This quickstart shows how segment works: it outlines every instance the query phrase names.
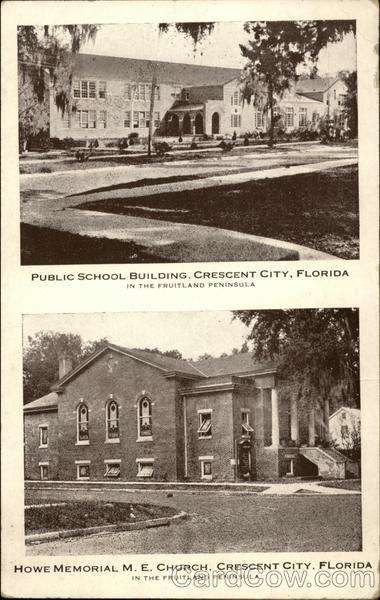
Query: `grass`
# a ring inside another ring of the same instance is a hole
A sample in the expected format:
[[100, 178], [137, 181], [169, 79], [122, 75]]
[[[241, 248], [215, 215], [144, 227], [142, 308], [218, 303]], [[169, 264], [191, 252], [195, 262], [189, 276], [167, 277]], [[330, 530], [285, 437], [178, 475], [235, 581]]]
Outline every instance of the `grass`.
[[325, 487], [341, 489], [357, 491], [361, 491], [361, 480], [356, 479], [358, 480], [347, 480], [327, 481], [319, 484], [320, 486]]
[[175, 512], [172, 508], [151, 505], [137, 504], [94, 502], [72, 502], [59, 506], [49, 506], [33, 507], [25, 510], [25, 534], [81, 528], [86, 528], [95, 526], [140, 521], [160, 517], [172, 516]]
[[359, 229], [358, 172], [357, 167], [344, 167], [325, 171], [272, 179], [266, 179], [240, 184], [171, 193], [166, 193], [136, 197], [120, 197], [120, 187], [116, 198], [86, 202], [75, 208], [135, 216], [146, 216], [149, 209], [149, 217], [167, 221], [212, 226], [296, 243], [329, 253], [340, 258], [355, 259], [359, 258]]
[[163, 259], [158, 259], [146, 253], [138, 246], [132, 242], [123, 242], [106, 238], [97, 238], [68, 233], [21, 223], [21, 265], [87, 264], [128, 263], [145, 263], [168, 262]]

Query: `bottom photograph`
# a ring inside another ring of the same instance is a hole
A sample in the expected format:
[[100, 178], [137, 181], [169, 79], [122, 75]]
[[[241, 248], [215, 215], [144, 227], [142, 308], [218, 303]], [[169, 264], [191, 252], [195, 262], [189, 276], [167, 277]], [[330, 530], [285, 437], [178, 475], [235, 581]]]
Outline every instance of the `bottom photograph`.
[[291, 552], [356, 551], [362, 548], [361, 505], [361, 449], [359, 349], [359, 311], [355, 308], [316, 309], [66, 314], [28, 314], [23, 319], [25, 527], [26, 552], [30, 555], [249, 552]]

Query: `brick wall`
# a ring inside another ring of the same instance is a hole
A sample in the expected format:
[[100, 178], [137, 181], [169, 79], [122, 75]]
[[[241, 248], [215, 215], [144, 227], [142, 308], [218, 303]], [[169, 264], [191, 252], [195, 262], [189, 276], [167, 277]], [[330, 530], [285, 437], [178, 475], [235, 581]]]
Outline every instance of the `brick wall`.
[[[176, 445], [175, 381], [165, 378], [160, 370], [121, 354], [113, 352], [106, 352], [66, 385], [65, 392], [60, 396], [59, 411], [60, 434], [59, 439], [60, 479], [76, 479], [76, 471], [75, 460], [91, 460], [90, 479], [104, 479], [105, 468], [104, 460], [121, 459], [120, 476], [121, 480], [138, 480], [136, 459], [154, 458], [154, 474], [153, 479], [160, 480], [164, 479], [175, 480], [177, 476]], [[153, 401], [153, 441], [137, 441], [137, 403], [140, 397], [146, 394]], [[111, 394], [118, 403], [120, 412], [120, 443], [106, 443], [106, 404]], [[76, 445], [76, 409], [82, 397], [89, 409], [89, 421], [90, 445]], [[108, 360], [113, 360], [112, 373], [109, 369]]]
[[[201, 479], [199, 456], [213, 456], [212, 467], [212, 480], [217, 481], [232, 481], [234, 477], [234, 469], [230, 462], [234, 455], [233, 424], [232, 391], [221, 391], [220, 392], [210, 393], [205, 392], [202, 396], [187, 396], [187, 437], [188, 459], [188, 475], [189, 479], [196, 481]], [[198, 409], [212, 409], [212, 437], [208, 439], [201, 439], [198, 434], [199, 420]]]
[[[41, 478], [39, 462], [48, 462], [48, 479], [58, 479], [58, 423], [57, 412], [47, 411], [49, 412], [29, 413], [24, 414], [24, 432], [25, 454], [25, 479], [39, 480]], [[39, 425], [48, 425], [48, 444], [47, 448], [40, 448], [40, 434]]]

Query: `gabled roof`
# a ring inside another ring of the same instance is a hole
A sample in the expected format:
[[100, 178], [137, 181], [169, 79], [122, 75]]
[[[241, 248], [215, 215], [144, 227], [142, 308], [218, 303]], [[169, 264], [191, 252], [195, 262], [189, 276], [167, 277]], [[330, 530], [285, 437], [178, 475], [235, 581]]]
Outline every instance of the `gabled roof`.
[[152, 81], [154, 70], [156, 70], [157, 83], [177, 84], [185, 87], [194, 86], [213, 85], [224, 84], [241, 75], [241, 70], [230, 68], [184, 64], [180, 63], [149, 60], [78, 53], [73, 55], [74, 76], [111, 80], [119, 80], [129, 82], [143, 82], [148, 83]]
[[333, 413], [329, 416], [329, 419], [331, 419], [335, 417], [342, 412], [346, 412], [354, 416], [360, 416], [360, 409], [355, 408], [351, 407], [345, 407], [343, 406], [339, 408]]
[[113, 344], [107, 343], [80, 363], [63, 377], [52, 387], [54, 391], [24, 406], [24, 412], [38, 411], [43, 409], [52, 410], [58, 405], [58, 395], [59, 389], [104, 353], [111, 351], [123, 354], [160, 370], [167, 376], [175, 375], [187, 379], [202, 381], [218, 376], [227, 375], [251, 375], [269, 373], [273, 373], [277, 370], [273, 362], [260, 363], [254, 362], [253, 353], [241, 353], [224, 357], [207, 359], [193, 362], [169, 357], [152, 352], [138, 349], [131, 349]]
[[326, 91], [340, 78], [335, 76], [336, 77], [319, 77], [312, 79], [299, 79], [296, 84], [296, 92], [298, 93], [305, 94], [303, 93], [324, 92]]
[[272, 362], [260, 363], [254, 362], [253, 353], [248, 352], [246, 353], [240, 353], [223, 357], [206, 359], [192, 363], [196, 367], [207, 377], [211, 377], [219, 375], [231, 375], [254, 374], [262, 372], [275, 372], [276, 368]]
[[48, 409], [52, 410], [58, 406], [58, 394], [55, 392], [50, 392], [42, 397], [30, 402], [24, 406], [24, 412], [38, 412], [43, 409], [45, 410]]

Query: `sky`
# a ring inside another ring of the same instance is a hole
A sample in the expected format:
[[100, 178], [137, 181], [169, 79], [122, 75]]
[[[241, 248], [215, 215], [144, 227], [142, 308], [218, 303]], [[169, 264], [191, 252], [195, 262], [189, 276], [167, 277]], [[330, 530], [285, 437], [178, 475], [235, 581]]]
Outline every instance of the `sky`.
[[97, 340], [103, 338], [107, 338], [109, 342], [131, 348], [158, 348], [162, 350], [178, 349], [184, 358], [196, 359], [200, 354], [208, 353], [214, 356], [220, 356], [223, 352], [230, 353], [235, 347], [240, 349], [249, 330], [241, 322], [236, 320], [232, 321], [232, 313], [228, 311], [187, 311], [185, 312], [136, 312], [126, 313], [56, 314], [24, 315], [23, 326], [24, 347], [26, 345], [28, 336], [34, 337], [37, 332], [46, 331], [79, 334], [84, 341]]
[[[225, 22], [216, 24], [212, 34], [208, 37], [194, 49], [193, 41], [181, 34], [171, 29], [168, 33], [159, 35], [157, 25], [147, 24], [108, 24], [102, 25], [97, 34], [95, 43], [90, 42], [82, 47], [81, 52], [115, 56], [161, 60], [166, 61], [240, 68], [244, 67], [246, 60], [241, 55], [239, 43], [245, 43], [248, 38], [244, 31], [242, 22]], [[319, 74], [333, 73], [343, 70], [354, 70], [356, 66], [356, 44], [354, 36], [350, 34], [340, 43], [330, 44], [321, 51], [318, 63]]]

